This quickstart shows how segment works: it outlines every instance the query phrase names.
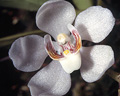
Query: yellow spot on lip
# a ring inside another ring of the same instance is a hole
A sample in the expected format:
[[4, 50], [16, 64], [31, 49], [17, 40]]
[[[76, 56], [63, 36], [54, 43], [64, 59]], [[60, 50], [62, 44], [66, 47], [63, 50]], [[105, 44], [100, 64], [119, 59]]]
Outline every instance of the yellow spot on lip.
[[65, 50], [63, 53], [66, 55], [70, 53], [70, 51], [69, 50]]

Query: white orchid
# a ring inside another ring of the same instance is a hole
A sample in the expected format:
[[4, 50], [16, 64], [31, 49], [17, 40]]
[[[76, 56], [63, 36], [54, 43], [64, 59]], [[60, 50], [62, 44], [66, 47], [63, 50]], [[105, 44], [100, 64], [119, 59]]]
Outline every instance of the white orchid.
[[[45, 35], [44, 39], [41, 37], [37, 35], [33, 35], [22, 37], [16, 40], [12, 45], [9, 51], [9, 55], [10, 57], [13, 61], [14, 66], [19, 70], [21, 70], [27, 72], [38, 70], [42, 65], [47, 56], [49, 55], [53, 60], [51, 63], [42, 69], [29, 81], [28, 86], [30, 88], [31, 94], [33, 96], [60, 96], [66, 94], [69, 90], [71, 86], [71, 82], [70, 73], [71, 73], [75, 70], [81, 69], [80, 70], [80, 72], [83, 79], [87, 82], [93, 82], [101, 78], [101, 77], [105, 72], [107, 69], [111, 67], [114, 63], [114, 55], [113, 51], [111, 47], [106, 45], [97, 45], [89, 47], [83, 47], [81, 42], [81, 38], [83, 40], [93, 41], [91, 42], [97, 43], [101, 42], [111, 31], [114, 25], [115, 21], [115, 20], [111, 12], [107, 8], [103, 8], [99, 6], [94, 6], [89, 8], [82, 12], [76, 17], [75, 10], [73, 6], [68, 2], [63, 0], [52, 0], [44, 3], [39, 9], [36, 16], [36, 23], [40, 30], [42, 30], [50, 34], [48, 35]], [[52, 37], [57, 41], [52, 43], [52, 41], [49, 35], [53, 36]], [[73, 21], [75, 21], [74, 26], [72, 25]], [[73, 35], [70, 35], [70, 31], [71, 33]]]

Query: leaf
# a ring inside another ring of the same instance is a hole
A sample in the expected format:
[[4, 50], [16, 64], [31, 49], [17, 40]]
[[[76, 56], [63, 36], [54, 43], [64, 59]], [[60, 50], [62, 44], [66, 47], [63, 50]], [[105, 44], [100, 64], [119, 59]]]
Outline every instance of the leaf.
[[93, 0], [73, 0], [73, 2], [78, 9], [82, 11], [83, 10], [87, 9], [88, 7], [93, 6]]
[[30, 11], [37, 11], [42, 4], [46, 1], [48, 0], [0, 0], [0, 6], [13, 8], [24, 9]]
[[34, 4], [42, 6], [41, 5], [45, 2], [49, 0], [25, 0], [27, 1]]
[[13, 42], [16, 41], [14, 40], [20, 37], [28, 35], [37, 34], [41, 36], [44, 36], [46, 33], [39, 30], [37, 30], [35, 31], [27, 32], [21, 33], [14, 35], [1, 38], [0, 39], [0, 47], [3, 47], [9, 45]]
[[79, 10], [76, 9], [75, 12], [76, 10], [76, 15], [77, 15], [81, 12], [83, 11]]

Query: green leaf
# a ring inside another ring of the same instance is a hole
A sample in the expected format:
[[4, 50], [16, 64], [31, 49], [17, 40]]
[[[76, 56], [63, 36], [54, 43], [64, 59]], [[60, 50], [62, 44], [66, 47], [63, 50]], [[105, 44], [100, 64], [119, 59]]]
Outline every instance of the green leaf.
[[80, 10], [74, 10], [76, 11], [76, 15], [77, 15], [81, 12], [83, 11]]
[[41, 5], [45, 2], [49, 0], [25, 0], [27, 1], [34, 4], [42, 6]]
[[9, 45], [13, 42], [16, 41], [14, 40], [20, 37], [22, 37], [28, 35], [36, 34], [42, 36], [44, 36], [46, 33], [39, 30], [35, 30], [37, 31], [26, 32], [17, 34], [14, 35], [1, 38], [0, 39], [0, 47], [3, 47]]
[[93, 6], [93, 0], [73, 0], [73, 2], [78, 9], [82, 11], [83, 10], [87, 9], [88, 7]]
[[48, 0], [0, 0], [0, 6], [13, 8], [24, 9], [30, 11], [37, 11], [42, 4], [46, 1]]

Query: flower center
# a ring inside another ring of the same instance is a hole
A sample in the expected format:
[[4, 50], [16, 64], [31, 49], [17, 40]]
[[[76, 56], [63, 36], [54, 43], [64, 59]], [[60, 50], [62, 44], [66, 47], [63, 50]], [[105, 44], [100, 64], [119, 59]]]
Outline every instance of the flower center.
[[50, 36], [48, 35], [45, 36], [45, 42], [46, 50], [48, 54], [51, 58], [55, 60], [59, 60], [60, 58], [64, 58], [66, 56], [70, 53], [70, 54], [77, 53], [80, 49], [82, 44], [81, 43], [81, 39], [78, 32], [76, 30], [72, 30], [72, 32], [71, 32], [73, 36], [75, 43], [76, 44], [71, 43], [71, 41], [70, 37], [69, 37], [65, 34], [64, 33], [60, 33], [57, 37], [57, 39], [58, 43], [61, 48], [60, 52], [57, 53], [55, 49], [54, 50], [54, 45], [53, 44]]
[[46, 50], [48, 54], [52, 59], [57, 60], [58, 60], [65, 57], [70, 53], [70, 54], [77, 53], [80, 49], [82, 45], [81, 43], [81, 39], [79, 34], [77, 30], [71, 25], [69, 25], [68, 28], [70, 31], [74, 39], [75, 43], [73, 44], [70, 37], [64, 33], [60, 33], [57, 37], [57, 41], [60, 47], [61, 47], [59, 52], [58, 52], [54, 49], [54, 45], [53, 44], [50, 36], [48, 35], [46, 35], [44, 39], [45, 39], [45, 42]]

